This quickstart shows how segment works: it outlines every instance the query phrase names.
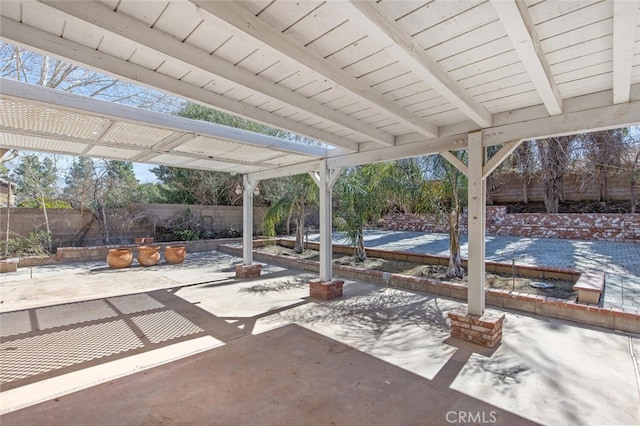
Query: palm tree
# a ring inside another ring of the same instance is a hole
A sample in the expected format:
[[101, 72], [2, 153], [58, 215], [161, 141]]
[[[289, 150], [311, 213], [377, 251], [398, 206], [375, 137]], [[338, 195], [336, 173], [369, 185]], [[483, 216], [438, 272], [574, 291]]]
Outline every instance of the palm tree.
[[[438, 180], [432, 180], [430, 185], [426, 185], [423, 195], [429, 202], [424, 203], [425, 213], [434, 212], [446, 218], [449, 226], [450, 252], [448, 272], [448, 276], [462, 278], [464, 274], [460, 250], [460, 219], [463, 207], [467, 200], [467, 180], [461, 172], [441, 156], [431, 156], [425, 163], [428, 169], [424, 173], [432, 176]], [[454, 153], [463, 163], [466, 156], [466, 151], [459, 151]]]
[[270, 205], [265, 214], [263, 221], [263, 231], [265, 236], [273, 238], [276, 234], [276, 226], [284, 220], [286, 220], [287, 228], [292, 216], [295, 220], [296, 232], [296, 239], [294, 249], [295, 253], [302, 253], [304, 249], [304, 233], [305, 221], [308, 209], [318, 205], [319, 193], [318, 188], [309, 175], [304, 174], [283, 178], [280, 196], [273, 197], [275, 201]]
[[335, 223], [338, 230], [343, 231], [350, 242], [355, 248], [355, 257], [357, 261], [363, 261], [367, 258], [364, 243], [364, 227], [371, 221], [379, 218], [389, 205], [387, 197], [392, 179], [390, 177], [395, 163], [379, 163], [360, 166], [344, 171], [336, 184], [336, 190], [339, 206], [335, 213], [336, 218]]

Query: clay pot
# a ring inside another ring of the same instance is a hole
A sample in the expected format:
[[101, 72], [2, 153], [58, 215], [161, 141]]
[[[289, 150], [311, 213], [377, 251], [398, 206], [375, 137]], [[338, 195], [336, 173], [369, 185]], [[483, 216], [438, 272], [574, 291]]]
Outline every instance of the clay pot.
[[125, 268], [129, 267], [132, 263], [133, 259], [133, 254], [131, 249], [127, 248], [117, 248], [115, 249], [109, 249], [108, 254], [106, 260], [110, 268], [117, 269]]
[[145, 245], [150, 244], [154, 242], [154, 237], [138, 237], [133, 239], [135, 244]]
[[159, 252], [160, 246], [138, 246], [138, 252], [137, 259], [140, 265], [145, 266], [154, 266], [159, 262], [160, 258], [160, 254]]
[[181, 263], [185, 260], [187, 252], [186, 251], [186, 247], [183, 245], [174, 245], [165, 247], [165, 260], [170, 264], [177, 264]]

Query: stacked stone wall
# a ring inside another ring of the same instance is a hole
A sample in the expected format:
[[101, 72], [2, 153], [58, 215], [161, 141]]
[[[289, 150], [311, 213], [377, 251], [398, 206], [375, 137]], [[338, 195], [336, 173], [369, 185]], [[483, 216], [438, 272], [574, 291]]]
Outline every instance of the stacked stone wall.
[[[629, 242], [640, 241], [640, 214], [564, 214], [524, 213], [508, 214], [505, 206], [487, 206], [486, 221], [487, 234], [492, 235], [589, 240], [627, 241]], [[445, 219], [434, 215], [396, 214], [389, 214], [383, 219], [384, 227], [391, 230], [433, 232], [444, 233], [448, 232], [448, 225]], [[467, 217], [464, 213], [460, 225], [461, 232], [467, 233]]]

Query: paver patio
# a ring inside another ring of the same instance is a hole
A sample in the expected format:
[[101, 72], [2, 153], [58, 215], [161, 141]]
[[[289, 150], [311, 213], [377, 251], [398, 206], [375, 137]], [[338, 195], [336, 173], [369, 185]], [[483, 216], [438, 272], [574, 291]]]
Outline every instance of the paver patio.
[[[193, 254], [179, 267], [166, 265], [117, 271], [105, 269], [100, 263], [39, 267], [19, 272], [11, 282], [2, 276], [2, 363], [3, 381], [0, 403], [2, 425], [42, 423], [55, 424], [310, 424], [449, 424], [467, 418], [500, 424], [636, 424], [640, 422], [638, 370], [640, 343], [637, 336], [507, 310], [503, 343], [493, 352], [449, 338], [447, 312], [460, 304], [456, 301], [347, 280], [344, 299], [321, 303], [308, 298], [308, 274], [266, 265], [261, 279], [236, 280], [231, 272], [240, 259], [215, 252]], [[48, 339], [58, 344], [34, 345], [37, 339]], [[78, 346], [65, 352], [71, 342]]]

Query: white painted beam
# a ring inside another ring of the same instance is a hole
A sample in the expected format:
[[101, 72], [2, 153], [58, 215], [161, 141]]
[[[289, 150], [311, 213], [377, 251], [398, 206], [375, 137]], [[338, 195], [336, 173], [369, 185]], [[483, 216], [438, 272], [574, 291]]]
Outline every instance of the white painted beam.
[[482, 132], [475, 132], [468, 135], [468, 159], [469, 163], [468, 186], [468, 303], [468, 314], [482, 315], [485, 308], [485, 238], [486, 232], [485, 223], [486, 201], [486, 181], [483, 176], [484, 149], [482, 143]]
[[615, 104], [628, 102], [630, 98], [631, 77], [632, 73], [634, 50], [636, 28], [638, 24], [638, 20], [640, 1], [634, 0], [619, 0], [613, 2], [613, 101]]
[[486, 179], [507, 157], [521, 145], [522, 141], [514, 141], [505, 144], [483, 167], [483, 179]]
[[238, 67], [218, 56], [209, 54], [192, 45], [181, 42], [168, 34], [152, 28], [141, 22], [122, 13], [115, 12], [112, 8], [90, 1], [63, 1], [39, 0], [40, 2], [76, 18], [139, 44], [141, 48], [149, 48], [171, 62], [177, 62], [190, 68], [194, 67], [211, 73], [229, 81], [306, 111], [316, 116], [353, 131], [383, 145], [394, 145], [394, 137], [363, 122], [347, 116], [273, 82], [261, 76]]
[[339, 177], [342, 173], [344, 170], [344, 168], [336, 168], [331, 170], [333, 171], [330, 173], [328, 185], [329, 189], [333, 189], [333, 188]]
[[468, 166], [462, 162], [459, 158], [454, 155], [449, 151], [442, 151], [438, 153], [464, 175], [468, 177], [469, 173]]
[[539, 138], [544, 138], [597, 131], [632, 126], [640, 124], [640, 101], [631, 101], [626, 103], [593, 108], [581, 111], [566, 113], [562, 115], [517, 122], [483, 130], [483, 146], [501, 145], [509, 142]]
[[312, 171], [308, 172], [309, 175], [317, 186], [320, 188], [321, 186], [319, 172], [315, 171]]
[[538, 93], [546, 107], [549, 115], [557, 115], [562, 113], [562, 99], [542, 49], [525, 2], [514, 0], [490, 0], [504, 28], [511, 40], [518, 55], [529, 75]]
[[435, 154], [445, 150], [453, 150], [466, 149], [467, 144], [466, 135], [457, 135], [448, 137], [431, 140], [418, 142], [394, 147], [382, 148], [359, 153], [344, 154], [332, 157], [330, 152], [327, 160], [328, 166], [333, 169], [393, 160]]
[[[505, 145], [505, 158], [509, 149], [515, 149], [518, 143], [525, 140], [558, 136], [636, 125], [640, 125], [640, 100], [632, 101], [628, 104], [610, 105], [611, 91], [565, 100], [566, 113], [561, 116], [549, 117], [537, 107], [501, 114], [500, 119], [504, 124], [483, 130], [483, 147]], [[467, 149], [467, 133], [427, 140], [418, 138], [413, 142], [395, 146], [373, 149], [356, 153], [334, 153], [332, 149], [328, 151], [327, 163], [329, 168], [346, 167], [405, 158], [436, 154], [443, 151]], [[497, 159], [488, 162], [483, 171], [483, 176], [487, 176], [497, 164]], [[635, 85], [632, 91], [640, 99], [640, 85]], [[266, 172], [274, 176], [278, 174], [278, 169]], [[309, 170], [304, 170], [299, 173], [305, 173]]]
[[47, 55], [54, 56], [69, 62], [78, 64], [94, 70], [112, 75], [155, 90], [160, 90], [209, 107], [213, 107], [258, 122], [290, 131], [336, 146], [354, 151], [358, 151], [358, 144], [332, 134], [239, 102], [146, 68], [43, 31], [0, 15], [0, 39], [12, 44]]
[[258, 172], [249, 173], [247, 177], [251, 180], [265, 180], [280, 177], [297, 175], [320, 170], [322, 164], [323, 164], [322, 160], [313, 161], [275, 168]]
[[302, 67], [320, 74], [343, 87], [369, 105], [383, 110], [421, 134], [431, 138], [438, 136], [438, 127], [407, 111], [362, 81], [354, 77], [307, 48], [292, 37], [282, 33], [264, 21], [256, 17], [245, 9], [240, 2], [225, 1], [213, 2], [206, 0], [190, 0], [208, 13], [210, 17], [204, 16], [214, 23], [226, 24], [241, 32], [246, 36], [250, 36], [255, 46], [277, 52], [286, 56], [299, 63]]
[[388, 17], [393, 15], [388, 9], [384, 2], [376, 3], [359, 0], [352, 0], [341, 4], [341, 11], [345, 12], [350, 19], [367, 28], [369, 32], [375, 32], [377, 37], [386, 46], [385, 50], [391, 52], [405, 65], [437, 92], [475, 122], [482, 127], [490, 127], [492, 123], [491, 113], [476, 101], [455, 81], [450, 79], [443, 67], [430, 57], [422, 47], [413, 41], [412, 37], [404, 31], [393, 21]]

